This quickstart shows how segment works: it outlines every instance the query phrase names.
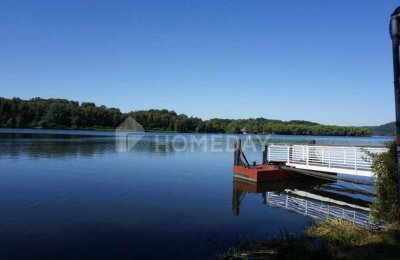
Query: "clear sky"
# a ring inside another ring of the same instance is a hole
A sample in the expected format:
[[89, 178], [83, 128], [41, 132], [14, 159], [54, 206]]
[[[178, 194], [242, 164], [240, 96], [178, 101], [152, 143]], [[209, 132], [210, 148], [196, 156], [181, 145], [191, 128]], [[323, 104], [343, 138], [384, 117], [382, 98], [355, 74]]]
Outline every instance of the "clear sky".
[[377, 125], [394, 120], [394, 105], [391, 42], [388, 31], [389, 16], [400, 2], [392, 0], [325, 0], [259, 1], [229, 0], [91, 1], [25, 0], [17, 1], [1, 0], [0, 5], [0, 96], [28, 99], [33, 97], [64, 98], [79, 101], [91, 101], [97, 104], [120, 108], [124, 112], [142, 109], [165, 108], [205, 119], [214, 118], [238, 118], [261, 117], [285, 120], [301, 119], [330, 124], [349, 125]]

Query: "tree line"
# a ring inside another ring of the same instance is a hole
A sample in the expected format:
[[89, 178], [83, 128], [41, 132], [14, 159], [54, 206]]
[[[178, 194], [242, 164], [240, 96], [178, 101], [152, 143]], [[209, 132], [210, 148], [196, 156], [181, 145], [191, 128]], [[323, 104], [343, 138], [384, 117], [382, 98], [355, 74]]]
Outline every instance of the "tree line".
[[115, 128], [124, 121], [127, 117], [131, 116], [148, 131], [163, 131], [186, 132], [213, 133], [255, 133], [301, 135], [358, 136], [369, 136], [372, 129], [364, 127], [348, 127], [329, 125], [323, 125], [311, 122], [298, 120], [289, 121], [273, 120], [264, 118], [248, 119], [215, 119], [205, 120], [195, 117], [189, 117], [184, 114], [178, 114], [174, 111], [154, 109], [137, 111], [133, 111], [128, 113], [123, 113], [117, 108], [110, 108], [103, 106], [97, 106], [93, 103], [89, 102], [83, 102], [71, 101], [63, 99], [51, 99], [33, 98], [29, 100], [23, 100], [19, 98], [5, 99], [7, 98], [0, 98], [0, 127], [31, 128], [74, 129], [111, 129]]
[[388, 136], [395, 136], [396, 134], [396, 127], [395, 122], [392, 122], [378, 126], [373, 127], [372, 129], [372, 133], [373, 135]]

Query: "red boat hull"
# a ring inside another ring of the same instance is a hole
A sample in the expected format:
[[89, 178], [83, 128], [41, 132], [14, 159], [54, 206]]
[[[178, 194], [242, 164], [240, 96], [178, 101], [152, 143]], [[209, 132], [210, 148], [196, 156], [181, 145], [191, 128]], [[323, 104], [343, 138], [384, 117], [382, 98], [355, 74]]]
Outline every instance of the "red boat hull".
[[291, 179], [298, 176], [298, 174], [292, 171], [283, 170], [279, 166], [275, 165], [256, 165], [254, 166], [245, 167], [241, 166], [234, 166], [234, 177], [235, 177], [255, 182], [274, 181]]

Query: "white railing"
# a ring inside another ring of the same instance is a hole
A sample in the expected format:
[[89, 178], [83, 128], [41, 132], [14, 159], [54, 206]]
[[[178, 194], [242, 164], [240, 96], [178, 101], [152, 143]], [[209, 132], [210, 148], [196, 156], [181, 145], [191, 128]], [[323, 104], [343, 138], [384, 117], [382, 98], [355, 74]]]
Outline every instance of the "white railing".
[[382, 153], [387, 151], [387, 148], [355, 147], [323, 146], [305, 145], [270, 145], [268, 147], [267, 160], [274, 162], [283, 162], [290, 166], [303, 169], [348, 174], [367, 176], [372, 176], [371, 167], [371, 160], [367, 153]]
[[287, 195], [283, 195], [272, 192], [267, 192], [267, 204], [272, 207], [278, 207], [286, 209], [302, 215], [308, 216], [314, 219], [321, 220], [326, 220], [341, 219], [346, 220], [358, 226], [365, 227], [381, 227], [384, 223], [374, 223], [370, 220], [368, 211], [354, 210], [342, 208], [343, 207], [334, 206], [321, 202], [309, 200], [304, 199]]

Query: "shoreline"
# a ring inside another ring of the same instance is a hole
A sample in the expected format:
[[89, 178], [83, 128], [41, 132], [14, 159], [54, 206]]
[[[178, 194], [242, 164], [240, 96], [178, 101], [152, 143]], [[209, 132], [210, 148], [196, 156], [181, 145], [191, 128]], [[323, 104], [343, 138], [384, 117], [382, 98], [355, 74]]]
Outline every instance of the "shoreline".
[[[344, 137], [358, 138], [381, 137], [385, 137], [389, 138], [391, 137], [395, 138], [395, 136], [375, 135], [367, 135], [363, 136], [355, 135], [313, 135], [287, 134], [265, 133], [251, 133], [243, 134], [245, 133], [236, 134], [228, 133], [220, 132], [222, 133], [208, 132], [186, 132], [170, 131], [166, 131], [154, 129], [155, 130], [148, 130], [144, 133], [160, 133], [183, 134], [212, 134], [235, 135], [245, 135], [243, 136], [259, 135], [285, 136], [295, 137], [296, 136], [311, 137], [315, 136], [316, 137]], [[28, 130], [35, 130], [37, 131], [42, 130], [49, 131], [53, 130], [66, 131], [83, 131], [106, 132], [114, 132], [116, 128], [31, 128], [33, 127], [27, 128], [5, 127], [0, 127], [0, 130], [5, 129]]]
[[400, 248], [397, 246], [400, 242], [400, 226], [398, 223], [389, 225], [379, 230], [370, 228], [364, 229], [346, 221], [336, 219], [319, 222], [315, 222], [310, 226], [306, 227], [301, 235], [295, 235], [283, 232], [280, 237], [271, 239], [259, 240], [246, 239], [235, 243], [236, 244], [218, 255], [218, 259], [246, 259], [253, 257], [257, 259], [306, 259], [310, 258], [317, 259], [321, 258], [334, 259], [363, 259], [367, 258], [382, 259], [396, 259], [400, 254]]

